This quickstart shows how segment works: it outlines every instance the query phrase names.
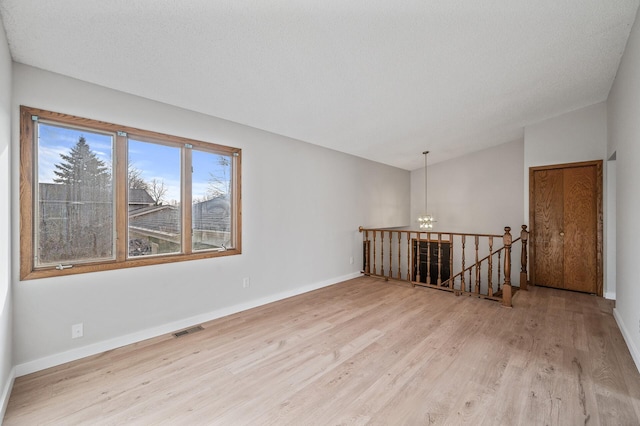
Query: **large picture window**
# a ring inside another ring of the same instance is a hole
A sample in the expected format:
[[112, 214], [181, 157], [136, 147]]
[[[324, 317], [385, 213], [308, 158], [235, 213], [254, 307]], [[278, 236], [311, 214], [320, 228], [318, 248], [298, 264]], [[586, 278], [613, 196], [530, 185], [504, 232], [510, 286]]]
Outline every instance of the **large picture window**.
[[21, 280], [237, 254], [241, 253], [240, 192], [241, 149], [198, 141], [21, 106]]

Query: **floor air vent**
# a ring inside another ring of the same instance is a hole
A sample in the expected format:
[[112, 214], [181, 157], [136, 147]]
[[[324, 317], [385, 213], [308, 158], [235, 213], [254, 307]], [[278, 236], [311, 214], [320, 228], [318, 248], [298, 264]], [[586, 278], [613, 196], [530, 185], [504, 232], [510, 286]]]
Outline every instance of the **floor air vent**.
[[200, 325], [199, 325], [180, 331], [172, 334], [177, 338], [180, 337], [200, 331], [204, 330], [204, 328]]

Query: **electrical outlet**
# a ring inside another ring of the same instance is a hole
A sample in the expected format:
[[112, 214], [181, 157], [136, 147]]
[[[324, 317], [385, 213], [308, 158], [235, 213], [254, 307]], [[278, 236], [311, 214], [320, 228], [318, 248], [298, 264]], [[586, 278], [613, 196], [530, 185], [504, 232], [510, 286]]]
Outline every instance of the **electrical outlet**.
[[250, 286], [250, 279], [249, 277], [245, 277], [244, 279], [243, 277], [243, 288], [249, 288]]
[[83, 323], [78, 323], [80, 324], [76, 324], [72, 325], [71, 330], [71, 335], [72, 339], [79, 338], [83, 337]]
[[352, 257], [350, 257], [350, 264], [354, 264], [354, 258]]

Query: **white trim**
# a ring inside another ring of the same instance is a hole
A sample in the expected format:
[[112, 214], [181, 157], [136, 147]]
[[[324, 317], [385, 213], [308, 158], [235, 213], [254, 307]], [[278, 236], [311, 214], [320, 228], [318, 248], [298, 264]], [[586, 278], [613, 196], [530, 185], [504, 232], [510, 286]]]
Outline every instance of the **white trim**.
[[209, 312], [148, 329], [63, 352], [19, 364], [14, 367], [14, 377], [18, 377], [93, 355], [124, 346], [173, 332], [222, 317], [253, 308], [325, 287], [361, 276], [360, 271], [350, 274], [267, 296], [265, 297]]
[[605, 299], [612, 300], [616, 300], [616, 292], [605, 292], [604, 297]]
[[2, 406], [0, 412], [0, 424], [4, 418], [13, 386], [16, 376], [16, 367], [13, 367], [10, 371], [5, 384], [2, 395]]
[[631, 335], [628, 330], [625, 326], [621, 316], [616, 308], [614, 308], [613, 313], [615, 319], [626, 343], [633, 359], [639, 372], [640, 372], [640, 352], [631, 339]]

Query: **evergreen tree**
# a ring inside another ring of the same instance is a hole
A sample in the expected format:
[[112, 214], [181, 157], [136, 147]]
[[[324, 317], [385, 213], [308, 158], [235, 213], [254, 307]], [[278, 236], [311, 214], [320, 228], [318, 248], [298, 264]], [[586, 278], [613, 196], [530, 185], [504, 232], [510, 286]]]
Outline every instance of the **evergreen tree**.
[[79, 140], [74, 147], [72, 147], [68, 155], [60, 154], [63, 162], [55, 165], [56, 169], [54, 173], [57, 177], [53, 179], [55, 183], [60, 183], [70, 185], [80, 185], [86, 187], [100, 189], [104, 189], [110, 184], [110, 174], [107, 167], [104, 162], [97, 157], [95, 153], [91, 150], [84, 137], [80, 136]]
[[[113, 244], [113, 192], [111, 188], [111, 176], [108, 166], [91, 150], [84, 137], [80, 136], [78, 141], [67, 154], [60, 154], [62, 161], [55, 166], [53, 181], [63, 189], [66, 203], [49, 208], [56, 210], [42, 216], [40, 226], [43, 231], [40, 237], [41, 257], [47, 261], [73, 261], [85, 259], [98, 259], [111, 255]], [[61, 222], [54, 218], [64, 218]]]

